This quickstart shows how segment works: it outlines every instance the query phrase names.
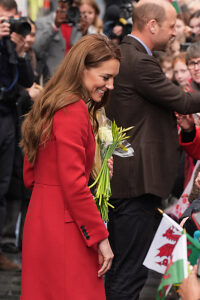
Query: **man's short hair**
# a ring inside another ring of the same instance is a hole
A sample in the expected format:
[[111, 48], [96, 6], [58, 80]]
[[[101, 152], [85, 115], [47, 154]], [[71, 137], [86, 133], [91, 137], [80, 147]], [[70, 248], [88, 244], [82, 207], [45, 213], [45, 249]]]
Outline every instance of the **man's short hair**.
[[200, 42], [194, 42], [196, 43], [192, 43], [187, 49], [186, 54], [186, 63], [187, 65], [189, 61], [194, 58], [199, 58], [200, 56]]
[[4, 8], [5, 10], [9, 11], [15, 9], [16, 9], [17, 12], [17, 4], [15, 0], [0, 0], [0, 6]]
[[143, 30], [145, 25], [151, 20], [154, 19], [160, 24], [165, 20], [166, 15], [165, 8], [161, 5], [158, 3], [153, 2], [155, 1], [145, 2], [142, 4], [136, 5], [133, 11], [133, 27], [137, 28], [140, 32], [141, 31]]

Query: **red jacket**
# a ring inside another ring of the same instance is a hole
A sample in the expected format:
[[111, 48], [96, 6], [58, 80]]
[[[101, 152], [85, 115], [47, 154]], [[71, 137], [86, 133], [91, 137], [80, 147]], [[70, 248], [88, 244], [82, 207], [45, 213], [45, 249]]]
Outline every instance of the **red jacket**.
[[32, 195], [28, 210], [24, 228], [22, 260], [22, 289], [21, 300], [105, 300], [104, 281], [96, 276], [100, 267], [98, 263], [97, 243], [108, 236], [107, 230], [101, 218], [88, 186], [88, 181], [94, 158], [95, 142], [86, 104], [81, 100], [56, 112], [54, 118], [51, 138], [44, 147], [40, 147], [34, 167], [25, 160], [24, 165], [24, 180], [27, 187], [33, 187]]
[[200, 160], [200, 128], [197, 128], [196, 126], [196, 135], [193, 141], [188, 143], [183, 143], [181, 140], [181, 135], [179, 135], [179, 140], [180, 144], [189, 155], [195, 159]]

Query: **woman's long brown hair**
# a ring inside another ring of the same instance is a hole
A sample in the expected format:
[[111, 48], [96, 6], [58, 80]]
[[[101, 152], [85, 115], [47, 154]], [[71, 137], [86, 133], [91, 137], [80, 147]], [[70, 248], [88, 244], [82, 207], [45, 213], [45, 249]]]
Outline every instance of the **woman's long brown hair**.
[[93, 99], [88, 100], [90, 96], [82, 83], [82, 77], [84, 69], [88, 69], [98, 67], [102, 63], [108, 60], [113, 59], [120, 60], [120, 49], [112, 43], [107, 37], [99, 34], [92, 34], [81, 38], [70, 50], [63, 60], [57, 71], [45, 86], [41, 93], [35, 100], [32, 108], [28, 114], [27, 114], [22, 126], [22, 139], [20, 145], [22, 146], [28, 161], [34, 164], [39, 146], [44, 143], [49, 139], [51, 134], [54, 114], [60, 109], [81, 99], [88, 103], [89, 111], [94, 122], [94, 131], [99, 126], [96, 118], [96, 111], [107, 103], [108, 93], [107, 91], [99, 104], [91, 100]]

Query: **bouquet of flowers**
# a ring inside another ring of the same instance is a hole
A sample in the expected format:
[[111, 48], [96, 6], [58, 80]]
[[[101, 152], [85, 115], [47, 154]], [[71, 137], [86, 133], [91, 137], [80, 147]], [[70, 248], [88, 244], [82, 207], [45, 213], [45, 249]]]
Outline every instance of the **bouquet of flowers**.
[[102, 219], [106, 222], [108, 222], [108, 206], [115, 208], [109, 203], [109, 199], [111, 195], [111, 190], [109, 170], [107, 163], [108, 159], [114, 154], [124, 157], [133, 156], [133, 150], [130, 144], [124, 145], [124, 141], [130, 137], [126, 136], [126, 132], [134, 127], [130, 127], [126, 129], [122, 129], [122, 127], [118, 127], [113, 120], [110, 125], [100, 127], [98, 131], [98, 135], [97, 142], [99, 143], [102, 162], [102, 165], [100, 171], [97, 176], [95, 182], [89, 187], [91, 188], [97, 185], [96, 192], [94, 198], [97, 206], [100, 212]]

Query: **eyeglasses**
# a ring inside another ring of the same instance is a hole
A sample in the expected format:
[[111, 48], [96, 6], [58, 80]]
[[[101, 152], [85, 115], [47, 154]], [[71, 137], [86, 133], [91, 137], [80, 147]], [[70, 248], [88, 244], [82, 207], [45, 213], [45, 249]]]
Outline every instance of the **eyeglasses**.
[[200, 60], [196, 60], [198, 61], [190, 61], [188, 64], [188, 69], [194, 69], [197, 64], [198, 68], [200, 68]]

